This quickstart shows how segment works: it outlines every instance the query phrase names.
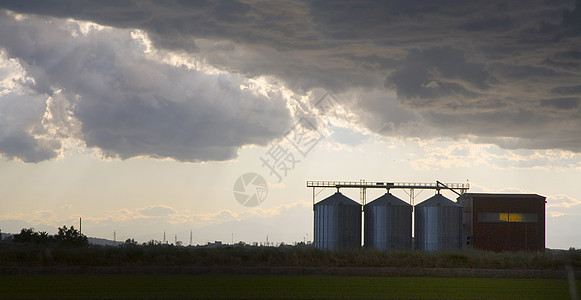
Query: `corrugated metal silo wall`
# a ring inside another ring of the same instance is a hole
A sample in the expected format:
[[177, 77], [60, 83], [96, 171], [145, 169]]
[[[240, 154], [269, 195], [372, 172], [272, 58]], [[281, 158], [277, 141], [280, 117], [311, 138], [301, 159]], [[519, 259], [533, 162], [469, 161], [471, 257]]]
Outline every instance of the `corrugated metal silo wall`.
[[415, 236], [416, 248], [420, 250], [431, 251], [440, 250], [461, 249], [462, 210], [462, 206], [432, 206], [421, 207], [415, 206]]
[[328, 250], [346, 248], [359, 248], [361, 244], [362, 218], [361, 213], [361, 206], [353, 205], [316, 205], [314, 209], [314, 246], [319, 249]]
[[364, 208], [365, 221], [364, 232], [364, 239], [365, 247], [381, 250], [396, 249], [412, 249], [412, 206], [396, 206], [374, 205], [366, 205]]

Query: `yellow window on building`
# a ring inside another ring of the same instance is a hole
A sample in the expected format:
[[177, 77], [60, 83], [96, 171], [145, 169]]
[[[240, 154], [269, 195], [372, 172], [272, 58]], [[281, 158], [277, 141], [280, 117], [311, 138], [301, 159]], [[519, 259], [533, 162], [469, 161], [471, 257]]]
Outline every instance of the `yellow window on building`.
[[[524, 219], [522, 214], [512, 213], [500, 213], [499, 215], [499, 219], [500, 221], [509, 222], [521, 222], [525, 221], [522, 219]], [[533, 219], [534, 221], [534, 218], [530, 218]]]
[[533, 223], [537, 223], [537, 214], [533, 213], [489, 213], [486, 212], [482, 213], [478, 213], [477, 218], [478, 222], [516, 222]]

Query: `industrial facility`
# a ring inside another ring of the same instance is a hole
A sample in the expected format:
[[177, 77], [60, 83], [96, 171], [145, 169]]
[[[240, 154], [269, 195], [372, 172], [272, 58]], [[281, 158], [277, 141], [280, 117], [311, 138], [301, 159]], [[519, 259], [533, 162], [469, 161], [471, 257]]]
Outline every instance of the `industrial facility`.
[[[358, 182], [328, 181], [307, 181], [307, 187], [313, 188], [314, 230], [314, 246], [319, 249], [329, 250], [336, 249], [365, 247], [381, 250], [414, 249], [426, 251], [448, 250], [465, 248], [498, 251], [543, 251], [545, 247], [545, 197], [533, 194], [497, 194], [467, 193], [469, 183], [415, 183], [369, 182], [362, 180]], [[340, 193], [341, 188], [355, 188], [360, 190], [360, 203]], [[366, 189], [386, 189], [386, 193], [366, 204]], [[413, 206], [417, 195], [424, 190], [435, 190], [435, 195]], [[315, 197], [327, 188], [336, 188], [336, 193], [316, 203]], [[410, 198], [409, 204], [390, 193], [390, 189], [402, 189]], [[445, 197], [439, 192], [443, 189], [452, 191], [458, 195], [456, 202]], [[412, 238], [412, 223], [414, 233]]]
[[545, 247], [545, 211], [546, 197], [534, 194], [503, 194], [465, 193], [458, 198], [458, 202], [463, 208], [463, 247], [485, 250], [500, 251], [543, 251]]

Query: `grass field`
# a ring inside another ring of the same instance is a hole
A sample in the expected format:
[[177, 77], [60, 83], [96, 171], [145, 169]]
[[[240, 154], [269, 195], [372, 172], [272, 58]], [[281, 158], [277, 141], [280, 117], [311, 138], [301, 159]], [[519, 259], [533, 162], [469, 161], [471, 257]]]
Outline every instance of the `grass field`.
[[[279, 299], [381, 299], [389, 298], [405, 299], [569, 299], [567, 279], [528, 279], [417, 277], [361, 277], [339, 276], [283, 276], [261, 275], [243, 276], [221, 275], [199, 275], [195, 276], [175, 275], [31, 275], [27, 276], [0, 276], [0, 298], [49, 299], [54, 298], [112, 299], [117, 298], [131, 299], [158, 298]], [[577, 288], [581, 287], [581, 281], [577, 281]]]
[[[570, 299], [565, 267], [573, 267], [577, 278], [581, 278], [581, 250], [504, 253], [470, 250], [428, 252], [418, 251], [380, 251], [365, 249], [322, 251], [306, 245], [270, 247], [239, 245], [213, 249], [201, 247], [179, 247], [154, 244], [139, 245], [131, 243], [116, 247], [99, 246], [69, 247], [30, 243], [0, 243], [0, 299], [58, 299], [69, 298], [80, 299], [207, 298], [238, 299], [434, 299]], [[581, 281], [577, 281], [577, 287], [581, 287]]]

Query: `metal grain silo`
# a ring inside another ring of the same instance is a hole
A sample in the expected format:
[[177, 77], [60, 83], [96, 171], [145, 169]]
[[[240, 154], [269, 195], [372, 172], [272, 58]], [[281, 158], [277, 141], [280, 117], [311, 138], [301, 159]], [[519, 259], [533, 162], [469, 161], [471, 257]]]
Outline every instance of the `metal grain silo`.
[[361, 212], [361, 205], [338, 192], [314, 205], [314, 246], [319, 249], [323, 249], [327, 250], [345, 248], [359, 248], [361, 245], [362, 217]]
[[420, 250], [432, 251], [437, 250], [460, 249], [461, 245], [462, 219], [462, 206], [439, 194], [436, 195], [420, 203], [415, 206], [415, 236], [416, 248]]
[[412, 249], [412, 213], [413, 207], [409, 204], [389, 193], [387, 193], [382, 196], [368, 203], [364, 207], [364, 241], [365, 247], [374, 248], [379, 250], [398, 249]]

